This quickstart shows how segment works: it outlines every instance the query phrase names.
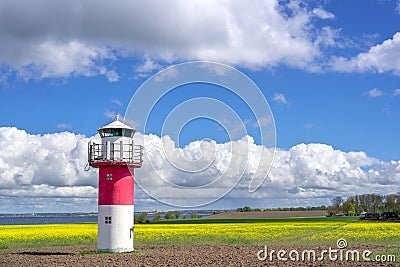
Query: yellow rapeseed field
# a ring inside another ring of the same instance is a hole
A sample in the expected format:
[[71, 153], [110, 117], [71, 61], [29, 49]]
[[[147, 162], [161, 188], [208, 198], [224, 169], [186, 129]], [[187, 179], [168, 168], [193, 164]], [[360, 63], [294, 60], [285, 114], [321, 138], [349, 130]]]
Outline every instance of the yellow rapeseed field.
[[41, 247], [59, 245], [93, 244], [97, 237], [97, 224], [58, 224], [56, 225], [22, 225], [0, 226], [0, 248], [36, 247]]
[[367, 243], [368, 241], [372, 241], [380, 243], [395, 241], [399, 244], [400, 238], [400, 223], [380, 222], [357, 222], [353, 223], [347, 223], [339, 226], [339, 227], [318, 233], [311, 236], [311, 239], [315, 240], [326, 239], [336, 239], [339, 237], [344, 238], [348, 240], [354, 240], [360, 243]]
[[[308, 244], [312, 243], [329, 244], [340, 238], [344, 238], [354, 244], [400, 244], [400, 223], [378, 222], [338, 222], [322, 221], [320, 222], [276, 222], [242, 223], [166, 224], [135, 224], [135, 245], [142, 245], [152, 244], [156, 245], [169, 244], [263, 244], [267, 242], [271, 244]], [[58, 225], [35, 225], [13, 226], [0, 226], [0, 249], [9, 248], [63, 245], [96, 244], [97, 232], [97, 224], [62, 224]]]
[[135, 239], [145, 243], [163, 244], [168, 243], [227, 243], [250, 244], [260, 244], [260, 242], [265, 242], [278, 244], [281, 243], [319, 243], [323, 244], [330, 243], [340, 238], [344, 238], [359, 244], [394, 243], [399, 243], [400, 239], [400, 223], [372, 222], [276, 222], [260, 223], [228, 223], [206, 224], [161, 224], [139, 225], [135, 225]]

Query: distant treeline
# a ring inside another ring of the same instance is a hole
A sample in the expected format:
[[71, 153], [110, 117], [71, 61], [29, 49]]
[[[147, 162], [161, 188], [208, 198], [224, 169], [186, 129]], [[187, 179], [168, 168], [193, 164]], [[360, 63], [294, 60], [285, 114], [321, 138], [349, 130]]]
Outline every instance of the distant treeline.
[[[147, 214], [144, 212], [143, 212], [138, 215], [134, 217], [135, 223], [149, 223], [150, 221], [169, 220], [179, 219], [181, 215], [181, 212], [179, 211], [169, 211], [166, 213], [165, 214], [163, 218], [160, 213], [156, 213], [153, 219], [151, 220], [149, 219]], [[189, 218], [193, 219], [198, 218], [200, 218], [200, 215], [194, 211], [190, 213]], [[181, 218], [183, 219], [187, 219], [186, 215]]]
[[332, 199], [332, 206], [328, 207], [328, 213], [332, 214], [355, 215], [359, 214], [362, 212], [372, 213], [391, 212], [400, 213], [400, 193], [395, 194], [386, 195], [372, 194], [365, 194], [348, 197], [346, 200], [339, 196]]
[[[253, 209], [248, 206], [237, 208], [236, 212], [268, 211], [297, 211], [320, 210], [326, 210], [328, 216], [339, 215], [353, 216], [358, 215], [363, 212], [371, 213], [394, 212], [400, 215], [400, 193], [395, 194], [386, 195], [372, 194], [365, 194], [352, 196], [345, 199], [339, 196], [332, 199], [332, 205], [330, 206], [320, 205], [322, 206], [302, 207], [272, 208], [257, 208]], [[135, 223], [148, 223], [151, 221], [180, 219], [181, 211], [168, 211], [163, 217], [157, 212], [152, 220], [150, 220], [145, 212], [135, 216]], [[192, 211], [187, 218], [185, 215], [182, 219], [192, 219], [201, 217], [194, 211]], [[215, 214], [227, 211], [218, 211], [214, 210], [211, 214]]]
[[262, 211], [298, 211], [317, 210], [327, 210], [327, 207], [324, 205], [320, 206], [306, 207], [294, 207], [280, 208], [282, 207], [276, 208], [257, 208], [253, 209], [247, 206], [246, 206], [242, 208], [238, 208], [237, 207], [236, 212], [243, 212]]
[[296, 211], [319, 210], [326, 210], [328, 215], [346, 215], [350, 216], [357, 215], [363, 212], [371, 213], [390, 212], [394, 212], [400, 215], [400, 193], [395, 194], [386, 195], [372, 194], [365, 194], [352, 196], [345, 199], [339, 196], [332, 199], [332, 205], [330, 206], [320, 205], [322, 206], [304, 207], [276, 208], [265, 208], [263, 209], [259, 208], [253, 209], [248, 206], [236, 209], [236, 212], [266, 211]]

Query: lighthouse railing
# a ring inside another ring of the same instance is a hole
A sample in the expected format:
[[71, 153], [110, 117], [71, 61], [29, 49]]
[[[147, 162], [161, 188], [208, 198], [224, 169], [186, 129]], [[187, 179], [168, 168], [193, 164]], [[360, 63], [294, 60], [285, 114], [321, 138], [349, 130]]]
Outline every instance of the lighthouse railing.
[[96, 162], [124, 162], [136, 164], [142, 164], [143, 160], [143, 146], [132, 143], [117, 142], [113, 143], [108, 141], [104, 144], [100, 144], [88, 142], [88, 161], [90, 165]]

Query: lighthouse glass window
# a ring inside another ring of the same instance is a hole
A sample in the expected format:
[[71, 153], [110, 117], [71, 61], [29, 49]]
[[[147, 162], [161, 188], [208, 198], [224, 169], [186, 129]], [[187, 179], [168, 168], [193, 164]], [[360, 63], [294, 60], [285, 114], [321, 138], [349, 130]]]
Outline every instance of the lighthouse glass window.
[[107, 129], [103, 129], [99, 130], [100, 135], [102, 138], [105, 137], [122, 136], [122, 128], [111, 128]]
[[125, 129], [123, 133], [123, 135], [124, 137], [133, 138], [133, 130]]
[[111, 129], [111, 135], [114, 136], [122, 136], [122, 129], [118, 128], [113, 128], [115, 129]]
[[106, 181], [112, 181], [112, 173], [107, 173], [106, 176]]
[[105, 219], [105, 224], [111, 224], [111, 216], [106, 216]]

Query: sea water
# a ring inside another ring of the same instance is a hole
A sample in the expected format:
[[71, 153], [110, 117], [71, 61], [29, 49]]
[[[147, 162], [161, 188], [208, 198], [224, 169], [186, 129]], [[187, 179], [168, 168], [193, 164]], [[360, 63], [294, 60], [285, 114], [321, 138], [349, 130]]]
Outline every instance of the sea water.
[[21, 216], [16, 216], [8, 215], [6, 216], [0, 216], [0, 225], [21, 225], [44, 224], [68, 224], [91, 223], [97, 223], [97, 216], [79, 215], [55, 216], [31, 216], [27, 215]]

